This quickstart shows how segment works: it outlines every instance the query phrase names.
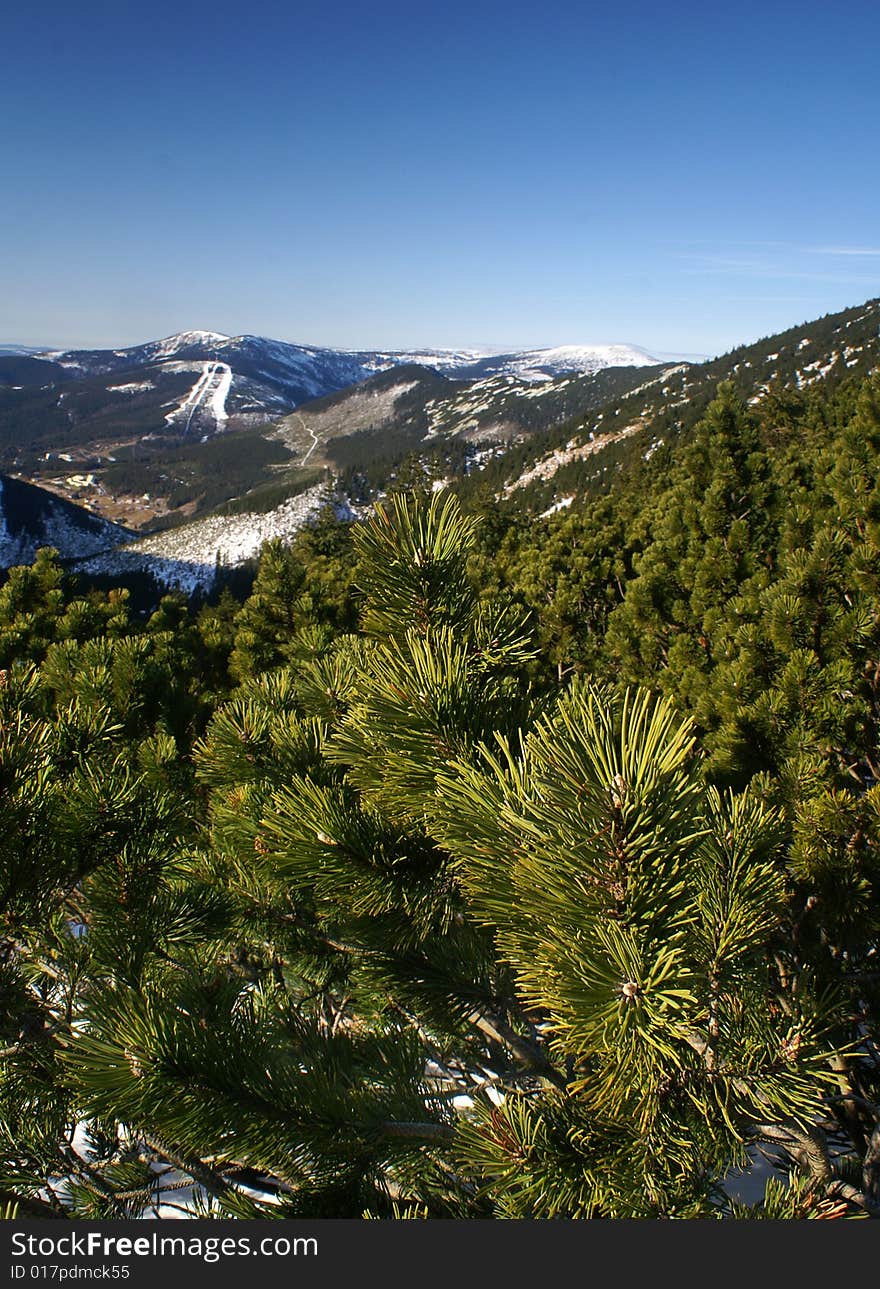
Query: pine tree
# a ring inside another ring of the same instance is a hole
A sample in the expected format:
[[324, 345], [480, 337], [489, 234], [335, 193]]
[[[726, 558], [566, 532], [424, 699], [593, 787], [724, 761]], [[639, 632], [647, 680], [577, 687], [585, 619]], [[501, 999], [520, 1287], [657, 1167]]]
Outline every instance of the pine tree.
[[756, 423], [730, 383], [722, 383], [676, 469], [669, 486], [655, 499], [651, 512], [641, 520], [648, 527], [644, 552], [634, 559], [635, 576], [627, 587], [624, 601], [610, 617], [604, 653], [622, 667], [626, 677], [640, 682], [658, 676], [663, 687], [694, 707], [705, 687], [706, 676], [726, 646], [725, 610], [729, 600], [751, 583], [767, 584], [767, 561], [773, 541], [772, 485], [768, 461], [758, 438]]
[[[266, 667], [243, 636], [239, 690], [216, 711], [194, 752], [198, 797], [174, 788], [182, 752], [165, 719], [161, 678], [194, 654], [163, 652], [170, 605], [141, 640], [55, 642], [41, 667], [11, 671], [5, 701], [5, 972], [0, 1000], [8, 1044], [0, 1069], [0, 1167], [5, 1195], [84, 1218], [148, 1211], [159, 1165], [197, 1183], [205, 1211], [240, 1216], [707, 1217], [742, 1213], [726, 1196], [722, 1177], [752, 1143], [771, 1142], [798, 1176], [788, 1190], [768, 1190], [766, 1217], [880, 1212], [876, 1127], [877, 812], [876, 791], [842, 794], [834, 783], [786, 794], [760, 776], [742, 793], [708, 783], [696, 734], [667, 695], [581, 676], [551, 691], [531, 678], [537, 647], [530, 619], [513, 600], [484, 596], [469, 576], [477, 525], [448, 493], [393, 498], [356, 532], [360, 630], [331, 639], [303, 636], [296, 577], [274, 567], [289, 594], [275, 613], [266, 572]], [[256, 634], [261, 588], [240, 628]], [[48, 819], [52, 846], [37, 843]]]
[[309, 605], [304, 589], [305, 574], [302, 567], [278, 538], [263, 544], [258, 573], [250, 596], [236, 618], [234, 647], [230, 660], [231, 673], [238, 679], [256, 675], [284, 663], [290, 654], [295, 630], [303, 624]]

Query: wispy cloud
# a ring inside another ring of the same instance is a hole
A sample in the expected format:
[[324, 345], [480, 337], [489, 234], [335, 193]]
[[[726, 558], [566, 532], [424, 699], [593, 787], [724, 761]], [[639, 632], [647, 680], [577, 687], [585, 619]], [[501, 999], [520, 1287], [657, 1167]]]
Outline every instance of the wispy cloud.
[[839, 257], [880, 257], [880, 248], [870, 247], [828, 246], [804, 247], [804, 251], [809, 254]]
[[[681, 269], [686, 274], [711, 274], [737, 277], [754, 280], [830, 282], [855, 285], [876, 284], [877, 273], [832, 271], [831, 266], [826, 269], [810, 267], [803, 259], [798, 263], [794, 252], [821, 254], [818, 249], [790, 247], [787, 257], [761, 257], [731, 253], [718, 253], [678, 252], [675, 257], [691, 266]], [[842, 248], [825, 252], [830, 255], [848, 253]], [[870, 250], [862, 254], [871, 255]]]
[[811, 255], [880, 257], [880, 246], [829, 244], [807, 244], [776, 240], [736, 240], [720, 245], [717, 241], [708, 239], [693, 239], [677, 245], [682, 254], [689, 252], [695, 255], [723, 256], [740, 259], [760, 253], [785, 254], [790, 256]]

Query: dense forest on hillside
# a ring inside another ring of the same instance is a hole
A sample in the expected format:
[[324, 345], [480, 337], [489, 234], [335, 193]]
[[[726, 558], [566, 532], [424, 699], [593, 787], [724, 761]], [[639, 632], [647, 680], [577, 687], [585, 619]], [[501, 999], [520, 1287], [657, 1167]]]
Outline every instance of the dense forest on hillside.
[[[122, 1217], [149, 1214], [194, 1187], [196, 1212], [244, 1217], [877, 1217], [880, 1213], [880, 483], [880, 378], [856, 369], [798, 391], [780, 384], [752, 403], [726, 381], [696, 419], [648, 454], [619, 442], [601, 468], [589, 457], [553, 486], [579, 493], [570, 509], [537, 521], [522, 504], [497, 505], [489, 476], [433, 492], [399, 485], [365, 524], [344, 525], [325, 515], [288, 546], [267, 544], [249, 596], [194, 608], [168, 595], [153, 613], [135, 612], [125, 590], [84, 590], [46, 549], [0, 588], [0, 781], [5, 819], [0, 894], [0, 1198], [24, 1217]], [[762, 1197], [746, 1204], [724, 1178], [763, 1148], [776, 1166]]]

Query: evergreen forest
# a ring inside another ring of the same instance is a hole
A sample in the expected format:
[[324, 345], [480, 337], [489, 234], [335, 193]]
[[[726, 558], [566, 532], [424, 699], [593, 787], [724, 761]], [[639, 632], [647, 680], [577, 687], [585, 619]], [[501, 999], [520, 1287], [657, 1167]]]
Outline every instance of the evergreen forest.
[[[95, 590], [70, 575], [50, 548], [9, 573], [0, 591], [0, 1204], [21, 1218], [110, 1219], [185, 1211], [200, 1217], [834, 1219], [880, 1217], [880, 376], [861, 373], [748, 401], [726, 381], [695, 423], [651, 453], [626, 453], [568, 509], [536, 520], [518, 500], [500, 505], [479, 478], [430, 492], [413, 469], [362, 523], [338, 524], [328, 512], [288, 545], [266, 544], [250, 592], [196, 607], [171, 594], [145, 613], [122, 587]], [[750, 1167], [764, 1180], [747, 1196], [732, 1181]]]

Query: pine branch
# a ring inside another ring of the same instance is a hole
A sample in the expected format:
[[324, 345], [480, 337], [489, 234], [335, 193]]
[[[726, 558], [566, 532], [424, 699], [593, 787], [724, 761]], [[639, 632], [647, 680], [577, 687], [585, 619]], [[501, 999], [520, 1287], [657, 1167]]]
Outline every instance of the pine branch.
[[839, 1076], [839, 1085], [846, 1090], [839, 1096], [826, 1098], [830, 1104], [839, 1106], [838, 1119], [843, 1121], [844, 1126], [862, 1155], [868, 1147], [868, 1133], [858, 1112], [858, 1108], [868, 1112], [873, 1120], [880, 1118], [880, 1108], [856, 1094], [853, 1088], [847, 1059], [840, 1055], [834, 1055], [830, 1062], [831, 1067]]
[[452, 1140], [455, 1134], [454, 1128], [448, 1125], [425, 1122], [418, 1122], [390, 1121], [386, 1120], [379, 1123], [378, 1127], [381, 1134], [391, 1140], [407, 1140], [431, 1142], [447, 1142]]
[[137, 1200], [152, 1201], [158, 1191], [160, 1203], [165, 1194], [189, 1188], [193, 1185], [191, 1180], [181, 1180], [156, 1187], [151, 1186], [127, 1191], [116, 1192], [115, 1198], [120, 1201], [133, 1201]]
[[235, 1164], [228, 1166], [226, 1170], [232, 1180], [237, 1184], [246, 1186], [250, 1189], [274, 1196], [289, 1195], [294, 1195], [298, 1192], [295, 1187], [277, 1178], [269, 1178], [248, 1166]]
[[69, 1165], [73, 1171], [85, 1184], [92, 1192], [115, 1202], [118, 1196], [112, 1185], [86, 1160], [81, 1156], [70, 1146], [66, 1145], [63, 1151]]
[[880, 1119], [877, 1120], [872, 1133], [864, 1156], [862, 1177], [864, 1192], [874, 1205], [876, 1204], [880, 1213]]
[[833, 1180], [833, 1168], [830, 1158], [824, 1133], [817, 1127], [804, 1130], [778, 1124], [753, 1124], [749, 1126], [753, 1135], [760, 1139], [782, 1145], [814, 1182], [826, 1186]]
[[172, 1164], [182, 1172], [186, 1173], [202, 1186], [207, 1192], [220, 1200], [232, 1190], [232, 1186], [224, 1176], [210, 1167], [200, 1160], [178, 1154], [159, 1139], [151, 1135], [141, 1134], [142, 1139], [148, 1148]]
[[826, 1194], [832, 1197], [839, 1197], [861, 1209], [873, 1218], [880, 1218], [880, 1202], [867, 1195], [850, 1184], [842, 1180], [837, 1180], [830, 1183], [826, 1189]]
[[543, 1076], [561, 1091], [565, 1091], [568, 1084], [567, 1078], [554, 1067], [541, 1047], [517, 1034], [512, 1028], [499, 1018], [476, 1010], [468, 1018], [469, 1022], [494, 1041], [506, 1047], [529, 1069]]
[[45, 1041], [67, 1027], [67, 1020], [57, 1022], [41, 1030], [32, 1036], [21, 1039], [17, 1042], [0, 1050], [0, 1059], [8, 1058], [20, 1054], [27, 1046], [32, 1046], [36, 1043]]
[[[17, 1217], [28, 1219], [46, 1219], [65, 1220], [70, 1216], [56, 1200], [55, 1204], [35, 1196], [28, 1196], [6, 1191], [0, 1191], [0, 1205], [17, 1205]], [[49, 1188], [49, 1192], [54, 1198], [54, 1193]]]

